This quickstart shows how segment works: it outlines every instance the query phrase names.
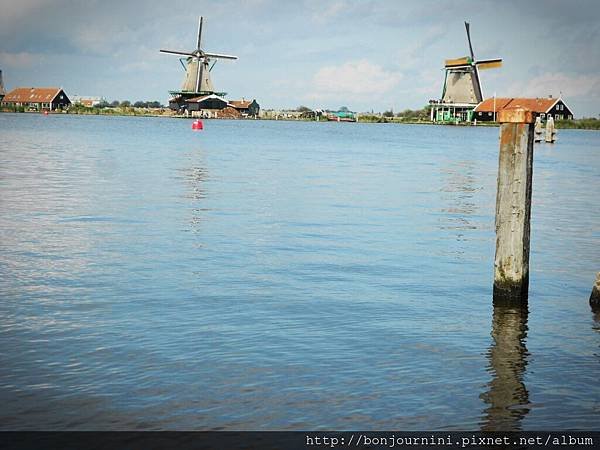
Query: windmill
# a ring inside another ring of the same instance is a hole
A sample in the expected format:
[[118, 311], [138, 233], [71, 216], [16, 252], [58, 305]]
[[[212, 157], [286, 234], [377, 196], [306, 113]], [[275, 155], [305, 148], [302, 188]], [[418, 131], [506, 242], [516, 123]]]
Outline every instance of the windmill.
[[[186, 72], [181, 90], [179, 91], [171, 91], [171, 94], [178, 96], [183, 100], [204, 95], [215, 95], [223, 97], [227, 94], [223, 92], [215, 92], [210, 76], [210, 73], [218, 59], [236, 60], [237, 56], [208, 52], [202, 50], [202, 37], [203, 17], [199, 16], [198, 31], [196, 49], [190, 52], [160, 49], [160, 52], [165, 53], [186, 56], [179, 59]], [[211, 66], [211, 60], [214, 60]]]
[[0, 70], [0, 100], [1, 102], [6, 93], [3, 82], [2, 74], [2, 70]]
[[473, 108], [483, 100], [481, 84], [479, 74], [479, 70], [501, 67], [502, 63], [502, 58], [476, 60], [471, 40], [469, 23], [465, 21], [465, 26], [470, 55], [456, 59], [449, 59], [444, 62], [445, 78], [442, 93], [441, 100], [432, 102], [432, 119], [440, 121], [470, 120]]

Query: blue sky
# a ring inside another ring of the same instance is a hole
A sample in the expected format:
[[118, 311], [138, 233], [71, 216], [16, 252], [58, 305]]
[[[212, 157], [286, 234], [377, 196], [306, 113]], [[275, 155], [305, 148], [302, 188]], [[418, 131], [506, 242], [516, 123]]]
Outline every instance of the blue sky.
[[600, 115], [600, 2], [594, 1], [441, 1], [256, 0], [238, 1], [148, 1], [0, 0], [0, 64], [7, 90], [19, 86], [63, 86], [68, 94], [103, 96], [110, 100], [168, 100], [168, 91], [180, 87], [184, 73], [176, 57], [159, 53], [160, 48], [193, 50], [199, 14], [205, 16], [203, 41], [205, 50], [238, 55], [238, 61], [219, 61], [212, 73], [215, 89], [228, 92], [228, 98], [256, 98], [263, 108], [294, 108], [302, 104], [314, 108], [336, 108], [343, 105], [357, 111], [418, 109], [441, 95], [443, 59], [468, 55], [468, 50], [463, 22], [469, 20], [476, 58], [503, 57], [503, 68], [480, 72], [485, 96], [562, 96], [578, 117]]

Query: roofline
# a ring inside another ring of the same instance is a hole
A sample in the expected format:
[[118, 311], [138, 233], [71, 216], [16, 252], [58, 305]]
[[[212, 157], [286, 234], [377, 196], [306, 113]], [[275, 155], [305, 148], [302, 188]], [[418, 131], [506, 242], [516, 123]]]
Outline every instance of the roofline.
[[558, 102], [559, 101], [561, 101], [561, 98], [560, 97], [556, 99], [552, 104], [545, 112], [545, 113], [549, 113], [547, 112], [552, 109]]

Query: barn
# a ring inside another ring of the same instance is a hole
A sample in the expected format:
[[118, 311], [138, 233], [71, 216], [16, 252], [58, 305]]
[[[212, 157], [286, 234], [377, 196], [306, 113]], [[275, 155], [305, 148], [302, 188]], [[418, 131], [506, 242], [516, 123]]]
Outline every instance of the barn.
[[35, 110], [39, 111], [44, 110], [60, 110], [68, 107], [72, 103], [69, 99], [62, 88], [51, 87], [49, 88], [19, 87], [7, 93], [2, 101], [2, 106], [7, 106], [24, 107], [31, 110]]
[[573, 119], [573, 113], [561, 98], [553, 98], [550, 96], [546, 98], [505, 98], [501, 97], [493, 98], [489, 98], [482, 102], [475, 108], [473, 119], [480, 121], [495, 121], [498, 112], [508, 107], [520, 107], [528, 109], [534, 112], [534, 115], [539, 116], [543, 120], [551, 115], [556, 120], [564, 120]]
[[254, 99], [251, 101], [243, 99], [241, 100], [235, 100], [229, 101], [229, 105], [234, 108], [242, 114], [242, 116], [258, 116], [260, 111], [260, 107], [256, 100]]

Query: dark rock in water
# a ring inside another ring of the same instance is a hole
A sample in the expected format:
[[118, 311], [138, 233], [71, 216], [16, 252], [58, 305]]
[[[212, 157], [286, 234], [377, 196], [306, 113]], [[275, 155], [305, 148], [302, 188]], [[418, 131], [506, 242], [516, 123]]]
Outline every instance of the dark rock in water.
[[592, 307], [592, 309], [596, 309], [600, 310], [600, 272], [598, 272], [596, 276], [596, 279], [592, 289], [592, 292], [590, 296], [590, 304]]

